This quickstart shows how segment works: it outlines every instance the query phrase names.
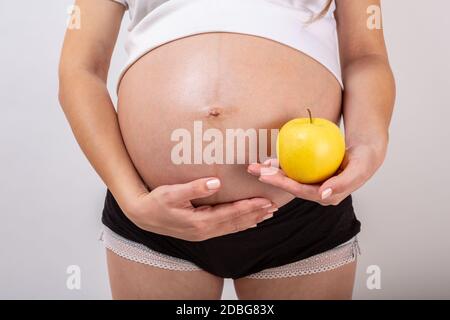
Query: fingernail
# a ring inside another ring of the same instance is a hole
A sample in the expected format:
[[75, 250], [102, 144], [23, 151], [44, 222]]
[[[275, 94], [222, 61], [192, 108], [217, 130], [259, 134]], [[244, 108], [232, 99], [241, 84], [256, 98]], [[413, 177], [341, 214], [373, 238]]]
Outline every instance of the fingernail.
[[263, 217], [263, 221], [269, 219], [273, 217], [273, 214], [269, 214]]
[[220, 180], [218, 179], [211, 179], [206, 182], [206, 185], [209, 190], [214, 190], [219, 188], [220, 186]]
[[270, 203], [268, 204], [267, 204], [261, 207], [263, 208], [263, 209], [271, 207], [273, 205]]
[[269, 210], [266, 212], [272, 213], [278, 211], [278, 208], [274, 208]]
[[330, 188], [328, 188], [324, 190], [321, 195], [321, 199], [324, 200], [330, 197], [332, 193], [332, 189]]
[[257, 227], [256, 223], [255, 225], [249, 227], [252, 228], [253, 228]]
[[264, 161], [263, 164], [266, 165], [271, 165], [271, 159], [268, 159]]

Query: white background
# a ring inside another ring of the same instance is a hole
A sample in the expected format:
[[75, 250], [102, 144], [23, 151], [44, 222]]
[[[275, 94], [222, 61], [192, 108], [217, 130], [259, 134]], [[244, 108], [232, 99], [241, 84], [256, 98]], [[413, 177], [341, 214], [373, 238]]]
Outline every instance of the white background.
[[[105, 188], [79, 150], [57, 101], [57, 66], [70, 0], [24, 1], [0, 0], [0, 9], [0, 221], [0, 298], [110, 299], [103, 246], [97, 240], [100, 230], [100, 218]], [[385, 31], [391, 59], [398, 86], [398, 99], [392, 126], [389, 154], [383, 167], [371, 181], [354, 195], [355, 208], [363, 226], [360, 240], [363, 254], [359, 261], [355, 294], [355, 299], [404, 298], [450, 298], [450, 175], [448, 168], [450, 161], [449, 141], [450, 135], [450, 43], [448, 35], [450, 31], [450, 2], [442, 0], [384, 0], [383, 5]], [[110, 90], [113, 94], [117, 75], [126, 58], [123, 49], [124, 32], [122, 32], [112, 63]], [[80, 265], [82, 273], [82, 290], [67, 290], [66, 285], [66, 268], [71, 264]], [[368, 265], [378, 265], [381, 269], [381, 290], [368, 290], [366, 286]], [[229, 281], [223, 298], [235, 297]]]

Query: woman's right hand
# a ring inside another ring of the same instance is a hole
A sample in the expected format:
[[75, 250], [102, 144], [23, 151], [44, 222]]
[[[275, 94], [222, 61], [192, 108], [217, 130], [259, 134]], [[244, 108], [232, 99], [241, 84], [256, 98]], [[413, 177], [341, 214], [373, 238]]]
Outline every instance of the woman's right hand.
[[192, 205], [191, 200], [208, 197], [219, 191], [220, 187], [220, 180], [215, 178], [203, 178], [184, 184], [168, 185], [160, 186], [149, 192], [138, 196], [130, 201], [129, 209], [125, 210], [129, 219], [139, 227], [144, 230], [190, 241], [201, 241], [220, 236], [245, 230], [254, 227], [259, 223], [272, 217], [274, 212], [279, 209], [269, 200], [264, 198], [252, 198], [224, 204], [196, 207]]

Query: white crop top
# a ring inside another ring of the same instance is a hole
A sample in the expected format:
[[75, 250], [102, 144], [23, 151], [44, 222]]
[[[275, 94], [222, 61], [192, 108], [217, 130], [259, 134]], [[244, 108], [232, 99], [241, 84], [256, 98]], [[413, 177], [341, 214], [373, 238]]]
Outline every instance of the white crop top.
[[209, 32], [229, 32], [260, 36], [287, 45], [308, 55], [325, 66], [336, 78], [343, 88], [340, 68], [336, 27], [336, 21], [334, 17], [335, 5], [334, 1], [325, 16], [311, 22], [311, 18], [322, 11], [327, 4], [327, 0], [113, 0], [123, 5], [128, 9], [131, 22], [129, 26], [125, 47], [129, 57], [127, 62], [121, 73], [119, 81], [131, 65], [144, 55], [153, 49], [168, 42], [191, 35]]

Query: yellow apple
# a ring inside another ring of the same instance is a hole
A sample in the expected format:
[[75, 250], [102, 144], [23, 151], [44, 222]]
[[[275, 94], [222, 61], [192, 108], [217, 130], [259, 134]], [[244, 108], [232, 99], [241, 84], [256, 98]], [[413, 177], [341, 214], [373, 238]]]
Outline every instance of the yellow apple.
[[309, 109], [309, 118], [300, 118], [294, 119], [286, 123], [280, 130], [277, 139], [277, 155], [281, 169], [292, 179], [305, 184], [312, 184], [322, 182], [333, 175], [339, 168], [343, 160], [345, 153], [345, 139], [338, 126], [334, 123], [328, 120], [320, 118], [313, 118]]

